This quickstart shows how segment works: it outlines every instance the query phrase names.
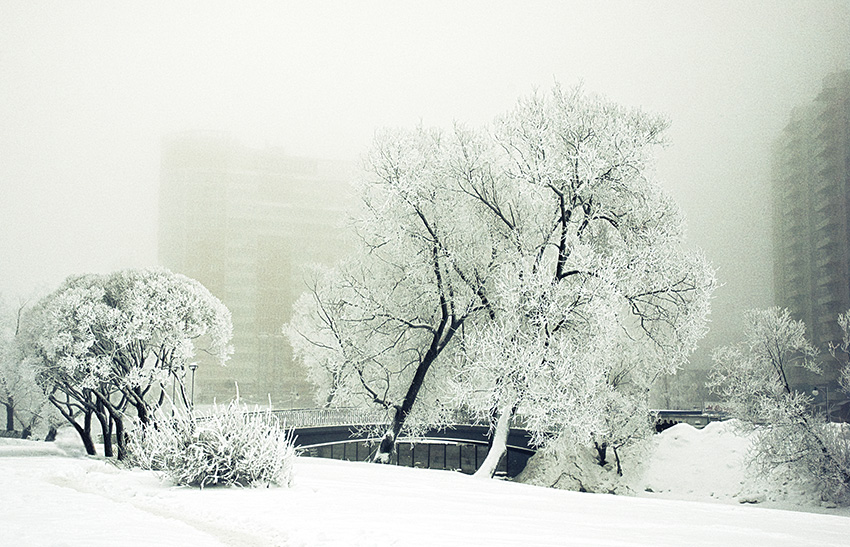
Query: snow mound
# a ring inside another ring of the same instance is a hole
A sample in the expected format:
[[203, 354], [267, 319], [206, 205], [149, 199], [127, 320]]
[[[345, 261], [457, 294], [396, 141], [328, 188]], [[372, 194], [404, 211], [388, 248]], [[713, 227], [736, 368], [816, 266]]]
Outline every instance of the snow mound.
[[[48, 442], [37, 440], [25, 440], [13, 438], [0, 438], [0, 457], [52, 456], [67, 456], [74, 457], [87, 455], [79, 435], [70, 426], [59, 428], [54, 442]], [[102, 455], [102, 447], [98, 445], [97, 449]]]
[[572, 459], [559, 462], [551, 455], [540, 452], [530, 460], [526, 469], [516, 480], [528, 484], [570, 490], [626, 495], [649, 498], [731, 504], [757, 504], [762, 507], [811, 512], [822, 512], [850, 516], [850, 508], [822, 502], [818, 485], [796, 481], [769, 479], [757, 475], [748, 468], [748, 454], [755, 434], [745, 429], [736, 419], [722, 422], [712, 422], [701, 430], [687, 424], [678, 424], [650, 438], [642, 445], [622, 453], [623, 477], [618, 477], [611, 462], [604, 468], [597, 465], [593, 451], [579, 449]]
[[0, 438], [0, 457], [48, 456], [53, 455], [65, 456], [67, 453], [54, 443], [6, 438]]
[[744, 504], [756, 504], [769, 508], [850, 515], [850, 507], [837, 507], [833, 504], [821, 502], [819, 485], [767, 479], [748, 470], [748, 456], [755, 434], [744, 429], [738, 420], [720, 422], [712, 422], [702, 429], [697, 429], [687, 424], [679, 424], [653, 437], [649, 458], [642, 473], [628, 483], [635, 494], [642, 497]]
[[671, 499], [730, 502], [738, 498], [747, 481], [746, 464], [746, 455], [751, 443], [751, 438], [738, 434], [736, 421], [710, 423], [701, 430], [687, 424], [678, 424], [653, 437], [650, 456], [643, 473], [630, 487], [639, 495], [649, 495]]

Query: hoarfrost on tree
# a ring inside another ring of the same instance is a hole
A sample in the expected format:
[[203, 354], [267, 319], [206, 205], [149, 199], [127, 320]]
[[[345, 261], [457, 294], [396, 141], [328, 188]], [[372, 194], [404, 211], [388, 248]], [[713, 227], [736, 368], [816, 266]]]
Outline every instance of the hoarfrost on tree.
[[[797, 367], [819, 376], [822, 368], [817, 364], [818, 353], [806, 337], [804, 323], [793, 319], [787, 309], [774, 308], [747, 311], [744, 341], [736, 345], [717, 349], [713, 355], [714, 362], [708, 386], [721, 397], [728, 411], [758, 433], [750, 455], [753, 469], [763, 476], [785, 480], [817, 483], [824, 499], [846, 502], [850, 493], [850, 428], [845, 424], [828, 423], [824, 416], [813, 411], [811, 394], [793, 389], [788, 377]], [[847, 324], [845, 315], [840, 323], [842, 327]]]
[[55, 428], [59, 421], [51, 409], [46, 397], [37, 384], [34, 371], [24, 364], [16, 344], [16, 338], [19, 333], [21, 316], [26, 308], [26, 301], [21, 301], [19, 305], [14, 309], [6, 305], [0, 297], [0, 402], [5, 408], [5, 430], [14, 432], [19, 425], [21, 435], [27, 437], [32, 434], [37, 427], [46, 431], [45, 436], [51, 435], [48, 429]]
[[229, 345], [232, 329], [229, 310], [197, 281], [162, 269], [120, 271], [106, 275], [70, 276], [58, 289], [41, 300], [24, 318], [21, 346], [27, 365], [33, 368], [50, 401], [79, 433], [89, 453], [95, 453], [91, 435], [91, 421], [94, 416], [99, 421], [104, 434], [104, 451], [112, 456], [111, 441], [113, 430], [118, 440], [118, 458], [123, 457], [125, 414], [131, 407], [143, 426], [150, 422], [153, 410], [166, 400], [165, 382], [171, 377], [179, 389], [179, 400], [187, 404], [183, 381], [187, 366], [199, 348], [223, 363], [232, 350]]
[[[379, 133], [367, 159], [368, 177], [362, 187], [366, 213], [354, 222], [363, 243], [362, 252], [345, 266], [319, 277], [288, 328], [297, 355], [328, 388], [322, 395], [340, 403], [373, 402], [390, 410], [395, 439], [404, 423], [438, 425], [446, 421], [450, 409], [462, 407], [482, 419], [504, 426], [519, 412], [541, 445], [556, 435], [578, 443], [609, 436], [602, 415], [613, 407], [605, 393], [615, 388], [639, 398], [656, 375], [682, 365], [704, 332], [709, 297], [714, 287], [713, 272], [699, 252], [684, 248], [682, 214], [651, 174], [653, 150], [662, 144], [666, 121], [585, 93], [581, 88], [566, 91], [557, 86], [549, 95], [533, 94], [485, 129], [457, 125], [450, 131], [420, 128]], [[616, 357], [625, 354], [636, 356], [629, 369], [628, 391]]]

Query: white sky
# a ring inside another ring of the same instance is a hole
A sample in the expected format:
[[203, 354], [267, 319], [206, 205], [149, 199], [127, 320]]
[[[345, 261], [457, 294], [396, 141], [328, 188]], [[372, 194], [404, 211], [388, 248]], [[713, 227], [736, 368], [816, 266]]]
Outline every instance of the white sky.
[[704, 249], [719, 270], [720, 282], [709, 346], [737, 329], [743, 308], [771, 305], [769, 206], [766, 190], [769, 143], [786, 122], [792, 106], [813, 100], [826, 73], [850, 67], [850, 1], [739, 1], [367, 2], [49, 2], [12, 0], [0, 3], [0, 293], [6, 300], [54, 288], [67, 274], [155, 264], [159, 146], [164, 133], [190, 129], [225, 130], [251, 145], [281, 146], [293, 154], [355, 160], [367, 147], [377, 126], [448, 125], [452, 120], [485, 123], [536, 87], [548, 88], [555, 79], [568, 86], [579, 82], [620, 102], [666, 113], [672, 118], [672, 147], [662, 153], [661, 174], [689, 217], [691, 241]]

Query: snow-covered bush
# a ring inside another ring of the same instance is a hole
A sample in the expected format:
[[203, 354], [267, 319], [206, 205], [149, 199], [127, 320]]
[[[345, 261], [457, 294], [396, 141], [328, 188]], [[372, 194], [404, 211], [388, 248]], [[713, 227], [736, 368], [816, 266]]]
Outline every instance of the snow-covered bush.
[[269, 411], [249, 412], [246, 406], [236, 401], [224, 406], [216, 406], [208, 414], [198, 417], [183, 412], [170, 416], [158, 416], [153, 426], [134, 428], [130, 435], [128, 460], [131, 465], [160, 472], [176, 484], [201, 487], [213, 485], [233, 485], [244, 486], [274, 483], [283, 486], [290, 486], [295, 450], [292, 433]]
[[788, 378], [793, 369], [800, 368], [817, 375], [822, 374], [816, 362], [816, 351], [805, 335], [805, 325], [800, 321], [793, 320], [786, 309], [772, 308], [765, 310], [752, 310], [747, 313], [747, 325], [744, 332], [745, 341], [739, 345], [717, 349], [713, 357], [715, 362], [708, 385], [723, 401], [726, 408], [733, 417], [740, 419], [743, 427], [752, 429], [757, 433], [750, 456], [755, 469], [762, 477], [818, 483], [822, 498], [845, 503], [850, 497], [850, 428], [824, 422], [824, 417], [812, 412], [812, 397], [791, 387]]
[[[786, 423], [776, 427], [763, 425], [755, 428], [754, 444], [751, 452], [750, 469], [756, 471], [757, 476], [777, 484], [794, 484], [818, 495], [823, 501], [836, 502], [844, 505], [850, 502], [850, 425], [842, 423], [808, 423], [798, 422], [794, 424]], [[748, 429], [744, 423], [744, 432]]]
[[651, 444], [647, 438], [637, 439], [623, 446], [619, 456], [627, 460], [629, 464], [619, 470], [615, 458], [609, 458], [605, 464], [600, 464], [598, 451], [589, 445], [564, 437], [554, 437], [531, 457], [523, 471], [515, 478], [516, 482], [559, 489], [583, 492], [633, 495], [631, 487], [637, 477], [641, 476], [649, 459]]

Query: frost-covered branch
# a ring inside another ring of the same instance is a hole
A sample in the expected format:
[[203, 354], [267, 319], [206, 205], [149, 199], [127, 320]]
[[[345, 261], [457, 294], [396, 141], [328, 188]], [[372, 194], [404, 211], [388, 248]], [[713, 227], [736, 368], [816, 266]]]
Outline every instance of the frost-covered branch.
[[[111, 427], [117, 427], [120, 458], [123, 454], [123, 420], [128, 409], [132, 406], [138, 419], [146, 425], [155, 407], [145, 397], [155, 385], [162, 391], [163, 380], [170, 375], [180, 384], [182, 393], [186, 365], [193, 356], [200, 339], [206, 340], [208, 350], [223, 362], [231, 351], [229, 344], [232, 330], [229, 311], [198, 282], [165, 270], [126, 270], [107, 275], [72, 276], [58, 289], [44, 298], [23, 318], [20, 346], [24, 362], [37, 372], [37, 378], [44, 391], [51, 394], [51, 402], [71, 421], [75, 408], [84, 412], [88, 421], [92, 412], [101, 422], [105, 439], [111, 438]], [[85, 437], [91, 433], [85, 427], [77, 430]], [[54, 396], [57, 391], [65, 394], [64, 402]], [[161, 392], [157, 406], [164, 399]]]

